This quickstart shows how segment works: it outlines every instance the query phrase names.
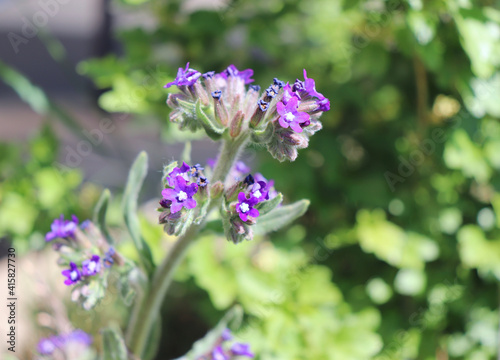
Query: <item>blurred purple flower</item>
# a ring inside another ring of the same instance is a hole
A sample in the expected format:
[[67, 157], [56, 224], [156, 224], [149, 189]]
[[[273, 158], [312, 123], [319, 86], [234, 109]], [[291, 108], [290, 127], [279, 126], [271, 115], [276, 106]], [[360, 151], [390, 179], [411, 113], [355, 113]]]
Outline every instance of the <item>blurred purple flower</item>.
[[98, 255], [93, 255], [90, 259], [83, 261], [82, 266], [82, 274], [85, 276], [91, 276], [96, 274], [100, 272], [101, 267], [100, 258]]
[[45, 237], [46, 241], [51, 241], [56, 238], [64, 238], [73, 237], [78, 225], [79, 219], [74, 215], [72, 215], [72, 220], [64, 220], [64, 215], [61, 214], [60, 218], [55, 219], [51, 225], [51, 231], [47, 233]]
[[177, 77], [174, 81], [167, 84], [163, 87], [168, 88], [172, 86], [172, 85], [181, 86], [190, 86], [194, 84], [202, 74], [199, 71], [189, 68], [189, 61], [186, 65], [185, 69], [181, 68], [178, 69]]

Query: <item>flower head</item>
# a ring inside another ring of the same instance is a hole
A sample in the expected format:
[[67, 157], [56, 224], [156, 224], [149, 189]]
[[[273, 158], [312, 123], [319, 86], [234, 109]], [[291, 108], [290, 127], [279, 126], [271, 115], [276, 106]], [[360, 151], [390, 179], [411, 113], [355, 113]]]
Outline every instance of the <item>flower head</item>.
[[260, 215], [258, 210], [253, 207], [260, 201], [258, 199], [251, 196], [248, 200], [244, 192], [240, 192], [238, 195], [238, 202], [236, 206], [236, 211], [238, 212], [239, 216], [242, 221], [247, 221], [249, 216], [255, 218]]
[[223, 71], [220, 75], [224, 78], [227, 79], [229, 76], [238, 77], [245, 81], [243, 83], [248, 84], [254, 81], [254, 79], [251, 79], [254, 73], [252, 69], [248, 69], [240, 71], [235, 66], [231, 64], [232, 65], [229, 65], [227, 69]]
[[238, 356], [245, 356], [250, 358], [254, 358], [254, 354], [250, 351], [250, 344], [240, 343], [237, 342], [232, 345], [230, 350], [233, 355]]
[[74, 232], [76, 231], [79, 220], [75, 215], [72, 215], [72, 220], [64, 220], [64, 216], [61, 214], [60, 218], [54, 220], [51, 226], [51, 231], [47, 233], [45, 237], [46, 241], [51, 241], [56, 238], [65, 238], [74, 237]]
[[64, 337], [64, 342], [68, 343], [70, 342], [77, 343], [88, 346], [91, 344], [93, 340], [91, 335], [87, 334], [87, 333], [80, 329], [77, 329], [72, 332]]
[[91, 276], [96, 274], [100, 272], [101, 268], [100, 257], [97, 255], [93, 255], [90, 259], [83, 261], [82, 266], [82, 274], [85, 276]]
[[268, 195], [270, 197], [266, 200], [272, 199], [278, 195], [278, 192], [275, 190], [274, 185], [274, 180], [268, 180], [260, 173], [255, 173], [254, 178], [257, 183], [262, 182], [266, 183], [266, 187], [264, 188], [268, 191]]
[[38, 343], [37, 347], [37, 351], [42, 355], [50, 355], [54, 352], [57, 347], [57, 337], [53, 336], [54, 337], [46, 338], [42, 338]]
[[168, 175], [166, 179], [169, 186], [174, 187], [175, 185], [175, 179], [179, 176], [185, 179], [185, 180], [189, 180], [188, 179], [187, 175], [191, 168], [189, 165], [184, 162], [183, 163], [180, 167], [175, 167]]
[[220, 345], [216, 347], [215, 347], [212, 352], [212, 360], [230, 360], [229, 356], [226, 355], [222, 347]]
[[295, 91], [294, 92], [288, 82], [283, 88], [284, 91], [283, 92], [282, 102], [286, 105], [292, 98], [296, 98], [298, 100], [300, 99], [298, 95]]
[[174, 81], [167, 84], [163, 87], [168, 88], [172, 86], [172, 85], [181, 86], [190, 86], [194, 84], [198, 79], [201, 75], [201, 73], [196, 70], [189, 68], [189, 61], [186, 65], [185, 69], [181, 68], [178, 69], [177, 77]]
[[69, 269], [62, 271], [62, 275], [63, 275], [68, 278], [63, 283], [68, 286], [78, 283], [81, 280], [82, 274], [75, 263], [74, 262], [70, 262], [70, 269]]
[[250, 193], [250, 196], [258, 200], [258, 202], [264, 201], [269, 199], [269, 189], [267, 184], [263, 181], [258, 181], [253, 184], [253, 185], [252, 189]]
[[192, 209], [197, 205], [196, 200], [192, 198], [198, 191], [198, 185], [193, 183], [188, 185], [186, 180], [180, 176], [176, 176], [173, 181], [172, 184], [173, 189], [164, 189], [162, 192], [162, 196], [166, 199], [172, 201], [172, 203], [170, 207], [171, 213], [175, 213], [179, 211], [184, 207], [187, 209]]
[[310, 122], [310, 115], [304, 112], [298, 111], [298, 98], [292, 97], [286, 105], [282, 102], [277, 103], [277, 111], [280, 116], [278, 121], [282, 128], [286, 128], [290, 127], [294, 131], [299, 133], [303, 131], [301, 124], [305, 124], [302, 126], [307, 126]]

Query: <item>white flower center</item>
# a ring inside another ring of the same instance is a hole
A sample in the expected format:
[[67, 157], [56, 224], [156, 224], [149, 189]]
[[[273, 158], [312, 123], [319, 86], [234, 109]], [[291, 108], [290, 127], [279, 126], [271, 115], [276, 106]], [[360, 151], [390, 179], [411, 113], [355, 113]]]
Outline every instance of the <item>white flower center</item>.
[[249, 205], [247, 203], [244, 203], [240, 204], [240, 211], [244, 213], [248, 212], [249, 210]]
[[74, 281], [78, 278], [78, 272], [76, 271], [72, 271], [70, 274], [70, 278], [73, 282]]
[[87, 265], [89, 266], [87, 266], [89, 271], [92, 272], [94, 272], [97, 266], [96, 262], [92, 261]]
[[177, 197], [179, 201], [182, 201], [187, 199], [187, 195], [184, 191], [181, 191], [178, 193], [178, 197]]
[[259, 198], [262, 196], [261, 192], [258, 190], [253, 193], [254, 197]]
[[286, 113], [285, 117], [286, 121], [291, 122], [294, 120], [295, 116], [295, 115], [292, 114], [294, 113], [289, 112], [287, 113]]

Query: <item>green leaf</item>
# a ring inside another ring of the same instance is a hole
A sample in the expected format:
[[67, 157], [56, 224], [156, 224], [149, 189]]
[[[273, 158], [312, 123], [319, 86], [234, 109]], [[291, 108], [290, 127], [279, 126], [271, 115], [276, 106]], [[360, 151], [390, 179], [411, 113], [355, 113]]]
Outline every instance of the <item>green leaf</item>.
[[242, 308], [239, 306], [235, 306], [225, 314], [225, 315], [219, 322], [216, 327], [207, 333], [203, 338], [199, 340], [194, 343], [192, 348], [186, 355], [176, 360], [196, 360], [203, 356], [211, 350], [219, 340], [224, 330], [229, 327], [238, 327], [242, 320], [243, 314]]
[[214, 140], [220, 139], [222, 133], [224, 132], [225, 128], [218, 124], [215, 119], [213, 119], [206, 115], [201, 106], [201, 102], [198, 100], [196, 103], [196, 112], [197, 118], [200, 122], [205, 130], [208, 136]]
[[268, 213], [277, 207], [282, 202], [283, 198], [282, 194], [278, 192], [278, 195], [272, 199], [258, 203], [256, 206], [257, 210], [259, 210], [260, 215], [262, 216]]
[[102, 339], [103, 343], [103, 355], [102, 360], [127, 360], [128, 356], [127, 349], [123, 337], [118, 329], [109, 327], [101, 330]]
[[200, 209], [200, 211], [197, 217], [195, 218], [194, 223], [196, 224], [200, 224], [204, 219], [206, 217], [208, 208], [210, 201], [206, 200], [202, 205]]
[[150, 248], [141, 236], [139, 220], [137, 214], [137, 206], [138, 196], [147, 172], [147, 162], [148, 158], [146, 152], [141, 152], [134, 162], [130, 170], [122, 202], [122, 209], [126, 225], [133, 240], [135, 246], [140, 256], [141, 261], [148, 274], [152, 274], [154, 267]]
[[264, 234], [268, 232], [277, 230], [286, 226], [305, 213], [310, 203], [309, 200], [304, 199], [299, 201], [292, 204], [287, 205], [276, 208], [268, 213], [264, 215], [257, 218], [257, 224], [253, 227], [255, 234]]
[[114, 242], [107, 229], [106, 222], [106, 215], [110, 199], [110, 193], [109, 189], [105, 189], [102, 193], [96, 205], [94, 210], [93, 219], [94, 223], [96, 223], [107, 240], [109, 244], [113, 244]]

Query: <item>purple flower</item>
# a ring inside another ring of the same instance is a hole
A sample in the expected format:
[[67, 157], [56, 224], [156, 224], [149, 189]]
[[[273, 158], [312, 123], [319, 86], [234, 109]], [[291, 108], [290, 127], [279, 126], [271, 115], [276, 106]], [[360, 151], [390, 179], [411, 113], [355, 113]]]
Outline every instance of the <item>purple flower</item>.
[[266, 183], [266, 185], [265, 189], [268, 191], [269, 199], [272, 199], [278, 195], [278, 193], [274, 188], [274, 180], [270, 180], [268, 181], [262, 174], [258, 173], [257, 172], [254, 176], [255, 181], [258, 182], [262, 182]]
[[64, 337], [64, 341], [67, 342], [72, 342], [82, 344], [88, 346], [92, 343], [93, 340], [91, 335], [87, 334], [87, 333], [80, 329], [77, 329], [72, 332]]
[[83, 261], [82, 266], [82, 274], [85, 276], [91, 276], [96, 274], [100, 272], [101, 267], [100, 258], [98, 255], [93, 255], [90, 259]]
[[221, 346], [216, 346], [212, 352], [212, 360], [230, 360], [230, 359], [224, 352]]
[[279, 119], [279, 123], [284, 129], [289, 127], [296, 132], [299, 133], [303, 131], [300, 124], [308, 125], [310, 122], [310, 117], [308, 113], [298, 111], [298, 99], [293, 96], [286, 105], [282, 102], [277, 103], [277, 111], [280, 116]]
[[78, 224], [78, 218], [74, 215], [72, 215], [72, 220], [64, 220], [64, 215], [61, 214], [60, 218], [54, 220], [51, 226], [51, 231], [46, 234], [46, 241], [51, 241], [56, 238], [64, 238], [73, 237]]
[[252, 69], [248, 69], [241, 71], [238, 70], [235, 66], [231, 64], [229, 67], [220, 74], [223, 78], [227, 79], [228, 76], [239, 77], [244, 80], [244, 84], [248, 84], [254, 81], [255, 80], [250, 78], [253, 76], [254, 71]]
[[233, 337], [230, 330], [231, 329], [225, 328], [222, 333], [221, 336], [222, 340], [224, 341], [228, 341], [232, 339]]
[[42, 355], [51, 355], [55, 350], [58, 346], [58, 341], [57, 337], [53, 336], [49, 338], [42, 338], [38, 343], [37, 347], [37, 351]]
[[249, 216], [255, 218], [259, 216], [259, 211], [252, 207], [259, 202], [257, 198], [253, 197], [247, 198], [244, 192], [240, 192], [238, 195], [238, 203], [236, 206], [236, 211], [238, 212], [239, 216], [242, 221], [247, 221]]
[[192, 168], [189, 165], [184, 162], [180, 168], [179, 167], [175, 167], [168, 175], [166, 179], [169, 186], [174, 187], [175, 181], [175, 179], [179, 176], [180, 176], [186, 180], [188, 179], [183, 176]]
[[320, 98], [316, 103], [318, 106], [317, 110], [322, 111], [329, 111], [330, 109], [330, 100], [325, 97], [321, 98], [323, 99]]
[[115, 253], [115, 249], [112, 247], [111, 246], [105, 254], [105, 256], [103, 260], [104, 267], [109, 268], [113, 265], [114, 261], [113, 256]]
[[235, 342], [231, 347], [231, 353], [236, 356], [244, 356], [252, 358], [254, 357], [254, 355], [250, 350], [250, 345], [248, 344], [243, 343], [239, 343]]
[[251, 197], [252, 197], [258, 200], [258, 202], [264, 201], [269, 199], [269, 189], [267, 185], [264, 181], [259, 181], [254, 183], [252, 189], [250, 193]]
[[196, 165], [191, 166], [189, 171], [191, 176], [196, 177], [200, 176], [200, 174], [199, 172], [204, 170], [204, 169], [200, 164], [196, 164]]
[[162, 196], [166, 199], [172, 201], [170, 208], [172, 214], [178, 212], [184, 207], [187, 209], [192, 209], [197, 205], [196, 201], [192, 197], [197, 193], [198, 189], [198, 185], [193, 183], [188, 185], [186, 181], [180, 176], [176, 176], [171, 186], [173, 186], [173, 189], [164, 189], [162, 192]]
[[283, 95], [282, 102], [286, 105], [292, 98], [296, 98], [299, 99], [299, 98], [298, 94], [294, 91], [293, 91], [291, 86], [290, 86], [288, 82], [284, 87], [283, 90], [284, 90]]
[[62, 275], [63, 275], [68, 278], [64, 281], [65, 285], [69, 286], [75, 284], [81, 280], [82, 273], [74, 262], [70, 262], [70, 269], [69, 269], [62, 271]]
[[250, 172], [251, 169], [242, 161], [237, 161], [235, 164], [235, 171], [241, 174], [247, 173]]
[[203, 176], [199, 176], [199, 177], [196, 183], [199, 187], [205, 187], [209, 184], [209, 180], [205, 177]]
[[185, 69], [181, 68], [178, 69], [177, 77], [174, 81], [167, 84], [163, 87], [168, 88], [172, 86], [172, 85], [181, 86], [190, 86], [194, 84], [198, 79], [201, 75], [202, 74], [198, 71], [189, 68], [189, 61], [186, 65]]
[[211, 167], [212, 169], [216, 167], [215, 166], [217, 161], [217, 159], [212, 158], [208, 158], [206, 162], [207, 162], [207, 166]]

